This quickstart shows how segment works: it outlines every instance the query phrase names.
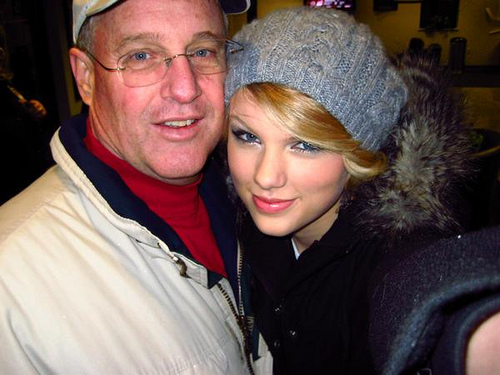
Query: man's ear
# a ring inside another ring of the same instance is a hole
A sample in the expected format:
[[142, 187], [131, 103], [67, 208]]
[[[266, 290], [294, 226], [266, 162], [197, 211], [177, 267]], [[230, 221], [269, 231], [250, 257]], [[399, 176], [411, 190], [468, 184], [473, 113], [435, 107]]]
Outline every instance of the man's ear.
[[83, 51], [77, 48], [71, 48], [69, 52], [69, 57], [73, 75], [77, 84], [80, 95], [82, 99], [85, 104], [89, 105], [91, 104], [94, 85], [94, 72], [93, 65], [91, 61], [89, 56]]

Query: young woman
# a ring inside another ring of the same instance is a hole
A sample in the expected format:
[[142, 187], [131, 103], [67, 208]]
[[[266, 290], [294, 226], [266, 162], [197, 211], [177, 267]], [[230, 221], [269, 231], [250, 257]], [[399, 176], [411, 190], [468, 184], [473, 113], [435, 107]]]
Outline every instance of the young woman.
[[234, 187], [248, 213], [243, 219], [240, 236], [244, 257], [252, 272], [254, 322], [274, 355], [274, 374], [365, 374], [374, 372], [368, 348], [367, 287], [372, 272], [380, 257], [396, 245], [432, 239], [457, 231], [452, 199], [456, 183], [467, 174], [467, 136], [450, 93], [443, 91], [440, 81], [426, 75], [423, 60], [411, 68], [398, 68], [389, 62], [381, 43], [366, 26], [358, 24], [347, 14], [332, 10], [314, 10], [305, 7], [278, 11], [245, 27], [235, 38], [245, 49], [229, 58], [232, 66], [226, 81], [226, 99], [228, 103], [228, 161]]

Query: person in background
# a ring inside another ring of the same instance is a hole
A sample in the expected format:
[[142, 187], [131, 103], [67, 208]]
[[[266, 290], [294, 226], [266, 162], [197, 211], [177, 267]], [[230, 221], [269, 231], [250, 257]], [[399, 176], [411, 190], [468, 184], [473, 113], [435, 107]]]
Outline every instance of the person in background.
[[230, 170], [229, 182], [242, 203], [240, 218], [240, 243], [252, 277], [252, 304], [256, 324], [274, 357], [274, 374], [369, 374], [375, 372], [369, 348], [368, 286], [376, 266], [392, 250], [429, 242], [461, 231], [457, 202], [461, 199], [461, 189], [470, 176], [469, 141], [459, 99], [447, 88], [441, 72], [432, 75], [433, 63], [404, 56], [394, 64], [388, 58], [380, 40], [364, 25], [357, 23], [352, 16], [339, 11], [301, 7], [277, 11], [245, 27], [233, 37], [245, 50], [229, 57], [230, 70], [226, 81], [228, 166]]
[[233, 212], [217, 162], [210, 156], [223, 131], [226, 51], [236, 52], [240, 47], [227, 39], [224, 10], [242, 12], [249, 7], [248, 1], [184, 0], [74, 0], [73, 5], [74, 48], [69, 51], [72, 70], [82, 99], [89, 107], [89, 114], [72, 118], [57, 131], [51, 142], [52, 153], [57, 164], [27, 189], [0, 208], [0, 374], [251, 374], [246, 337], [237, 290], [237, 252]]
[[2, 162], [2, 173], [4, 177], [0, 189], [0, 205], [18, 193], [44, 172], [48, 164], [44, 162], [44, 155], [42, 142], [43, 120], [47, 115], [47, 111], [42, 103], [35, 99], [26, 99], [22, 93], [17, 89], [13, 80], [14, 76], [10, 64], [10, 58], [7, 42], [7, 37], [4, 29], [0, 24], [0, 102], [2, 106], [0, 113], [0, 136], [3, 142], [0, 153], [0, 158]]
[[10, 98], [9, 102], [18, 106], [20, 110], [24, 112], [33, 120], [40, 120], [46, 117], [47, 112], [41, 101], [34, 99], [27, 100], [14, 86], [12, 82], [13, 76], [14, 76], [11, 69], [9, 60], [9, 53], [7, 45], [7, 37], [4, 29], [0, 24], [0, 81], [2, 84], [2, 90], [7, 89], [10, 94]]

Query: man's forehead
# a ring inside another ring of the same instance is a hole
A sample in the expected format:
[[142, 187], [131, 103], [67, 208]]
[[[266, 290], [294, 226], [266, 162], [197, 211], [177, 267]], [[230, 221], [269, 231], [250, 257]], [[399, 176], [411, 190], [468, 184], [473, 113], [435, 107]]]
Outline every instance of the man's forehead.
[[141, 18], [151, 18], [154, 16], [159, 19], [168, 20], [172, 17], [180, 17], [171, 19], [171, 23], [181, 28], [187, 22], [195, 19], [199, 22], [207, 22], [220, 23], [223, 19], [222, 12], [216, 1], [210, 0], [172, 0], [168, 1], [152, 0], [148, 1], [136, 0], [128, 0], [119, 3], [110, 9], [100, 14], [113, 15], [115, 19], [126, 22], [128, 18], [135, 21], [140, 21]]
[[[88, 18], [109, 10], [131, 0], [73, 0], [73, 39], [76, 44], [78, 35], [83, 24]], [[250, 6], [250, 0], [194, 0], [202, 5], [207, 4], [211, 4], [216, 5], [218, 9], [219, 3], [226, 14], [236, 14], [246, 12]], [[175, 0], [163, 0], [163, 4], [167, 3], [168, 6], [175, 6]], [[196, 4], [192, 4], [192, 9], [200, 8]], [[148, 0], [139, 0], [144, 4], [148, 2]], [[191, 3], [193, 1], [185, 0], [177, 0]]]
[[205, 38], [225, 38], [225, 28], [222, 13], [216, 8], [203, 1], [198, 8], [194, 10], [186, 4], [194, 1], [181, 0], [187, 2], [173, 8], [165, 6], [165, 2], [156, 2], [155, 6], [147, 5], [136, 0], [129, 0], [105, 13], [96, 16], [98, 34], [101, 41], [106, 40], [117, 47], [139, 41], [148, 41], [166, 43], [174, 41], [185, 44]]

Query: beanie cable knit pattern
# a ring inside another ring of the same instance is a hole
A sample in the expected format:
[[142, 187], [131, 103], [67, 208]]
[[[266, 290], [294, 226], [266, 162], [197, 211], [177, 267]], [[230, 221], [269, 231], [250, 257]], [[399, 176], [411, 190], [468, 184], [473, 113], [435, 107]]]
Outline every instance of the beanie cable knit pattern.
[[364, 148], [374, 151], [379, 149], [398, 120], [401, 109], [407, 100], [407, 88], [388, 59], [381, 41], [373, 34], [367, 26], [356, 22], [353, 17], [343, 12], [330, 9], [313, 9], [306, 6], [275, 11], [263, 19], [252, 22], [235, 35], [234, 40], [245, 46], [242, 52], [228, 56], [230, 69], [226, 81], [226, 104], [239, 88], [252, 83], [263, 82], [282, 84], [308, 95], [324, 106], [335, 118], [339, 120], [353, 138], [361, 143]]

